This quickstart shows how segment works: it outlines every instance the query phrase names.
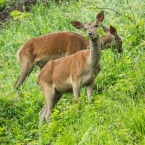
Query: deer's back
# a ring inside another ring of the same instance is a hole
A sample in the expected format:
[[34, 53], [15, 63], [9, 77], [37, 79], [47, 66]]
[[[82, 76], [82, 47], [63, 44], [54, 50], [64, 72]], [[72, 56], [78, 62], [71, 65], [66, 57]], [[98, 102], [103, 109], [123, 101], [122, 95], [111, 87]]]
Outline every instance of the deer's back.
[[22, 47], [21, 49], [26, 50], [24, 51], [30, 50], [28, 51], [33, 51], [34, 54], [37, 55], [45, 53], [46, 54], [56, 54], [67, 53], [68, 55], [73, 53], [74, 52], [81, 50], [86, 49], [88, 44], [87, 45], [86, 39], [82, 36], [72, 32], [56, 32], [58, 33], [54, 33], [48, 34], [34, 38], [32, 38], [25, 43]]
[[97, 73], [101, 70], [98, 71], [98, 66], [96, 66], [96, 69], [92, 68], [91, 67], [87, 62], [89, 57], [90, 50], [83, 50], [69, 56], [55, 60], [52, 60], [47, 63], [42, 69], [38, 77], [39, 83], [44, 85], [45, 83], [43, 82], [45, 82], [50, 85], [52, 85], [51, 83], [53, 82], [53, 87], [54, 85], [56, 89], [61, 92], [66, 92], [72, 89], [72, 83], [76, 81], [78, 81], [80, 82], [82, 86], [86, 85], [92, 80], [96, 77]]
[[21, 48], [18, 54], [19, 59], [22, 61], [27, 59], [29, 61], [35, 63], [39, 66], [43, 66], [50, 60], [56, 59], [61, 57], [69, 55], [81, 50], [87, 49], [88, 45], [88, 40], [87, 40], [82, 36], [78, 34], [71, 32], [56, 32], [58, 33], [54, 33], [48, 34], [34, 38], [32, 38], [25, 43]]

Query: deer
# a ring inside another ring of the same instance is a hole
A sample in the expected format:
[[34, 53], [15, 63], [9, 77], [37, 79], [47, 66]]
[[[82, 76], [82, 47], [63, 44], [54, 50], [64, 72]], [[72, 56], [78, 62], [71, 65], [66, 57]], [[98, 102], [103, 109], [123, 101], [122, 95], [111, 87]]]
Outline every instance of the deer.
[[[17, 57], [20, 62], [21, 66], [20, 73], [18, 78], [14, 85], [14, 89], [18, 89], [18, 88], [25, 80], [27, 76], [31, 73], [35, 65], [39, 66], [40, 70], [41, 70], [46, 63], [50, 60], [52, 60], [66, 56], [73, 54], [81, 50], [88, 49], [89, 44], [89, 40], [82, 36], [76, 33], [72, 32], [56, 32], [54, 33], [46, 34], [38, 37], [29, 39], [18, 51], [17, 53]], [[102, 27], [104, 31], [107, 35], [103, 37], [100, 38], [101, 44], [101, 49], [103, 50], [111, 47], [114, 51], [115, 49], [120, 53], [122, 53], [122, 42], [121, 38], [117, 35], [117, 33], [116, 29], [112, 26], [111, 25], [110, 30], [104, 26], [102, 26]], [[72, 23], [73, 26], [73, 20], [71, 23]]]
[[111, 51], [116, 51], [118, 55], [119, 54], [121, 55], [123, 51], [122, 48], [122, 41], [121, 37], [117, 34], [117, 30], [112, 26], [110, 24], [110, 29], [107, 28], [101, 24], [101, 26], [104, 31], [107, 35], [103, 37], [100, 38], [101, 42], [101, 50], [107, 49], [110, 48], [113, 50]]
[[110, 48], [113, 50], [111, 51], [115, 51], [116, 49], [117, 53], [122, 54], [123, 50], [122, 49], [122, 41], [121, 37], [117, 34], [117, 30], [111, 25], [110, 24], [110, 29], [107, 28], [101, 24], [101, 26], [104, 31], [107, 35], [103, 37], [100, 38], [101, 44], [101, 50], [102, 50]]
[[101, 43], [99, 36], [98, 30], [99, 24], [103, 21], [104, 17], [104, 11], [101, 11], [96, 17], [96, 21], [92, 23], [84, 24], [78, 21], [74, 21], [72, 22], [74, 27], [78, 29], [84, 29], [89, 38], [89, 48], [91, 49], [85, 49], [68, 56], [60, 58], [55, 60], [51, 60], [43, 67], [38, 75], [38, 82], [44, 94], [46, 102], [44, 106], [40, 112], [39, 113], [40, 124], [41, 126], [45, 118], [48, 123], [50, 121], [50, 117], [52, 109], [53, 109], [56, 104], [60, 99], [62, 97], [63, 93], [66, 93], [73, 92], [75, 101], [76, 100], [77, 102], [80, 96], [80, 89], [85, 86], [86, 86], [87, 90], [87, 96], [89, 101], [93, 100], [92, 99], [92, 95], [94, 86], [94, 81], [101, 69], [100, 63]]

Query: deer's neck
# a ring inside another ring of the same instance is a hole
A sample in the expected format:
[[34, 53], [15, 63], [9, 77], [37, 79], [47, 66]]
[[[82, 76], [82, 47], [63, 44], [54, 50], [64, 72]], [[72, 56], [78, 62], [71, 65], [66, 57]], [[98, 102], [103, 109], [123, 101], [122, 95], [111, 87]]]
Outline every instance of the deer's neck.
[[103, 50], [109, 48], [110, 48], [111, 44], [111, 43], [113, 40], [112, 35], [108, 35], [100, 38], [101, 42], [101, 49]]
[[98, 38], [96, 39], [89, 39], [90, 47], [90, 61], [92, 65], [92, 66], [96, 66], [99, 62], [100, 58], [101, 44], [99, 39]]

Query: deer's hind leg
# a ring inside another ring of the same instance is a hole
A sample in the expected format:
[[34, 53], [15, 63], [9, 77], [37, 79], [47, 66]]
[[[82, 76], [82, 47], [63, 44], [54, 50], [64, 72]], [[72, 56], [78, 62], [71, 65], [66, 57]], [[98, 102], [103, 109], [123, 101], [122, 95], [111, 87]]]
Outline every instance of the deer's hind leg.
[[19, 76], [15, 84], [14, 85], [14, 89], [17, 89], [24, 81], [29, 74], [30, 74], [34, 67], [34, 64], [31, 63], [27, 61], [28, 62], [23, 62], [21, 65], [20, 75]]
[[46, 86], [41, 89], [43, 90], [45, 97], [46, 103], [42, 109], [39, 113], [40, 123], [39, 121], [40, 125], [42, 125], [45, 118], [47, 122], [50, 122], [50, 118], [49, 118], [51, 114], [52, 109], [53, 109], [56, 104], [60, 99], [62, 95], [63, 94], [58, 92], [54, 89], [56, 88], [51, 87], [46, 85]]

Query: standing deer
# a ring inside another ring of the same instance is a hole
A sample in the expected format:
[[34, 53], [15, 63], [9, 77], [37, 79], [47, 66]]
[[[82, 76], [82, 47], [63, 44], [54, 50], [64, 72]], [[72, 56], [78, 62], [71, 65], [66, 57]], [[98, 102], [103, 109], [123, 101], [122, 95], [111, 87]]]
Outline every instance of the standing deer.
[[[56, 32], [58, 33], [53, 33], [44, 35], [36, 38], [32, 38], [25, 43], [20, 49], [18, 52], [18, 59], [20, 60], [21, 66], [20, 74], [14, 86], [14, 89], [16, 89], [23, 83], [26, 78], [31, 72], [33, 69], [35, 65], [37, 65], [41, 68], [50, 60], [56, 59], [62, 57], [72, 54], [81, 50], [87, 49], [89, 44], [89, 40], [82, 36], [78, 34], [71, 32]], [[117, 34], [117, 32], [115, 28], [111, 26], [110, 30], [103, 26], [102, 27], [103, 29], [107, 35], [103, 37], [100, 38], [101, 44], [101, 49], [110, 48], [112, 45], [112, 49], [116, 49], [120, 54], [122, 51], [122, 42], [120, 38]]]
[[102, 10], [97, 16], [95, 22], [84, 25], [84, 24], [78, 21], [73, 21], [73, 26], [77, 28], [78, 29], [84, 29], [89, 37], [89, 45], [90, 49], [80, 51], [66, 57], [65, 57], [50, 61], [43, 67], [38, 76], [38, 82], [43, 92], [45, 97], [46, 103], [42, 109], [39, 113], [40, 121], [41, 125], [44, 119], [45, 118], [48, 122], [51, 111], [62, 96], [65, 92], [73, 91], [74, 97], [77, 101], [80, 95], [80, 91], [81, 87], [86, 86], [87, 88], [87, 95], [89, 100], [91, 100], [93, 90], [94, 86], [94, 81], [97, 75], [100, 71], [101, 69], [99, 61], [100, 61], [101, 42], [99, 38], [98, 30], [99, 24], [103, 21], [104, 17], [104, 13]]

